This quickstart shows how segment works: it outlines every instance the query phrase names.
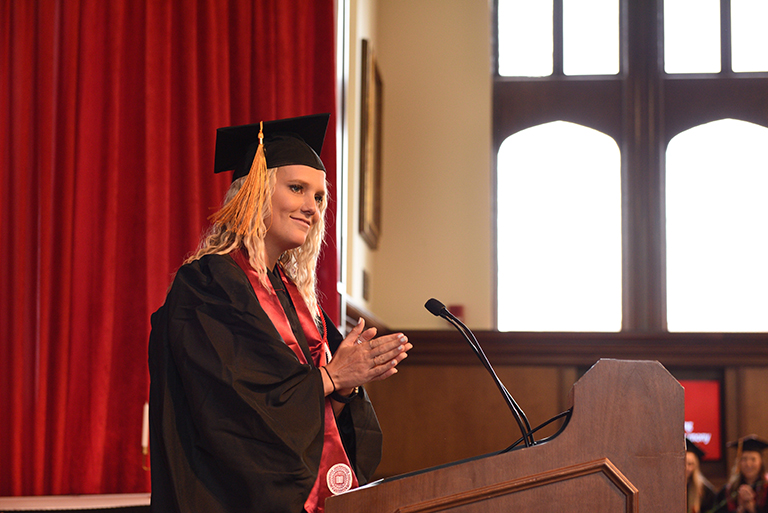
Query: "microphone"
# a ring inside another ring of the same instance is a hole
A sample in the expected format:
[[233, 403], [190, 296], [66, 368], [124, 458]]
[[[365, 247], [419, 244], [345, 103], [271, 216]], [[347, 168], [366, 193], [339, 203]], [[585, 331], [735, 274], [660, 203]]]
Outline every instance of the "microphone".
[[464, 323], [456, 317], [438, 300], [431, 298], [426, 302], [425, 307], [429, 312], [438, 317], [443, 318], [452, 324], [462, 334], [491, 376], [513, 414], [521, 432], [523, 441], [528, 448], [535, 443], [530, 424], [525, 414], [498, 377], [474, 335]]
[[442, 317], [446, 316], [449, 312], [443, 303], [436, 299], [432, 298], [425, 303], [425, 308], [431, 313], [435, 316]]

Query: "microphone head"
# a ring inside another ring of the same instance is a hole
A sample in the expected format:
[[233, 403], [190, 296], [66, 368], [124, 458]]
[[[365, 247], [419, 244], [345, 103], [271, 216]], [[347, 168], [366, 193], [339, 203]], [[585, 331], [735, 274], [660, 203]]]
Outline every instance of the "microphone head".
[[445, 306], [439, 301], [431, 297], [425, 304], [425, 308], [431, 313], [436, 316], [441, 316], [442, 311], [445, 310]]

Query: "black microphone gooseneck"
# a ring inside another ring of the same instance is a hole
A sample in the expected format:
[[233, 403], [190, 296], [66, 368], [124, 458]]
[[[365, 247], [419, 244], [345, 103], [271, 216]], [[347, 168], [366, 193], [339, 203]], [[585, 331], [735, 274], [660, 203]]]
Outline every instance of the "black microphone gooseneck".
[[479, 343], [472, 332], [462, 321], [457, 318], [439, 301], [433, 298], [426, 301], [425, 308], [431, 313], [436, 316], [443, 318], [452, 324], [464, 337], [483, 365], [490, 374], [512, 412], [519, 427], [526, 447], [528, 447], [534, 444], [534, 439], [530, 424], [525, 414], [498, 377], [482, 349]]

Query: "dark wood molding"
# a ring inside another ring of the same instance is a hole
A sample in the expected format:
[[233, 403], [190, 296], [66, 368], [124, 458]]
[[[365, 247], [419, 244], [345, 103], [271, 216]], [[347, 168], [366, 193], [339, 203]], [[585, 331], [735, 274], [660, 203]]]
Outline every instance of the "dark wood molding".
[[[667, 367], [716, 368], [747, 366], [768, 366], [768, 333], [678, 333], [622, 332], [618, 333], [542, 332], [501, 332], [493, 330], [478, 330], [474, 333], [491, 363], [498, 365], [589, 366], [601, 358], [629, 360], [655, 360]], [[481, 365], [464, 339], [456, 330], [403, 330], [391, 329], [378, 317], [350, 298], [346, 297], [346, 329], [354, 327], [360, 317], [364, 318], [368, 327], [376, 326], [379, 335], [402, 330], [414, 345], [403, 365]]]
[[639, 512], [639, 490], [619, 470], [607, 457], [595, 461], [578, 464], [568, 467], [560, 468], [539, 474], [501, 482], [491, 485], [417, 503], [398, 508], [398, 513], [430, 513], [443, 511], [464, 506], [474, 505], [483, 501], [487, 502], [493, 499], [531, 489], [539, 488], [558, 483], [568, 486], [570, 481], [594, 474], [601, 474], [615, 487], [617, 491], [625, 496], [625, 511], [635, 513]]
[[[667, 367], [681, 367], [702, 368], [744, 366], [768, 366], [768, 333], [726, 333], [722, 334], [670, 333], [655, 334], [643, 333], [511, 333], [492, 331], [476, 331], [475, 334], [492, 365], [590, 366], [601, 358], [628, 360], [655, 360]], [[415, 347], [402, 365], [479, 365], [479, 361], [458, 332], [445, 330], [403, 330]]]

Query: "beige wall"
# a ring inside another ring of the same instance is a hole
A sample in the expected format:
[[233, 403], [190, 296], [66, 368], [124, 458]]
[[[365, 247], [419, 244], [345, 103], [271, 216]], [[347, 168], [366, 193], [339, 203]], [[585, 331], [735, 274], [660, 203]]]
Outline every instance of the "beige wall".
[[[430, 315], [422, 306], [432, 296], [448, 304], [465, 304], [465, 320], [471, 328], [492, 328], [491, 169], [490, 161], [491, 135], [490, 14], [487, 0], [359, 0], [351, 2], [353, 51], [350, 55], [350, 84], [348, 99], [354, 102], [348, 113], [350, 145], [349, 153], [348, 212], [357, 213], [359, 160], [359, 95], [360, 39], [367, 38], [372, 42], [378, 61], [384, 89], [383, 138], [382, 230], [379, 250], [370, 251], [357, 233], [357, 220], [354, 214], [347, 229], [345, 292], [389, 325], [404, 329], [446, 328], [445, 322]], [[365, 269], [371, 278], [369, 303], [362, 301], [362, 274]]]
[[[445, 322], [430, 315], [422, 306], [432, 296], [448, 304], [464, 304], [466, 323], [475, 330], [493, 329], [493, 246], [492, 221], [490, 8], [488, 0], [338, 0], [349, 7], [351, 41], [346, 114], [349, 142], [345, 154], [349, 172], [346, 188], [349, 219], [344, 250], [344, 289], [347, 295], [391, 327], [405, 331], [450, 329]], [[465, 365], [413, 364], [418, 358], [418, 346], [395, 378], [366, 386], [376, 406], [385, 435], [384, 458], [377, 473], [381, 476], [395, 475], [497, 450], [511, 441], [518, 429], [485, 371], [475, 362]], [[363, 38], [370, 40], [376, 53], [384, 86], [383, 181], [383, 223], [379, 250], [370, 251], [357, 233], [360, 111], [360, 46]], [[762, 403], [762, 391], [768, 381], [768, 368], [744, 358], [715, 365], [687, 362], [684, 366], [699, 369], [721, 369], [725, 377], [724, 403], [726, 440], [754, 432], [768, 437], [768, 410]], [[577, 377], [577, 360], [556, 365], [496, 365], [500, 377], [536, 425], [565, 408], [567, 392]], [[734, 456], [728, 452], [727, 461], [710, 468], [709, 478], [721, 486]], [[372, 278], [370, 302], [362, 301], [362, 273], [365, 269]], [[642, 357], [661, 360], [663, 354]], [[467, 348], [467, 359], [474, 359]]]

